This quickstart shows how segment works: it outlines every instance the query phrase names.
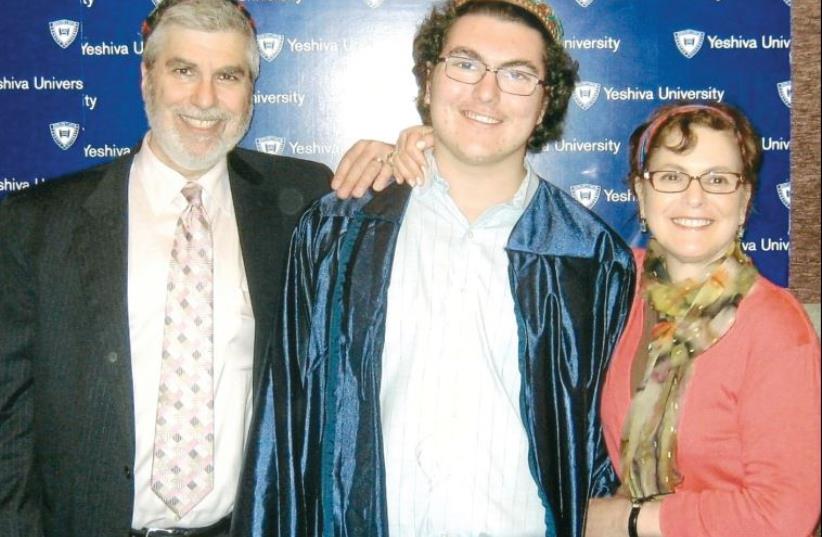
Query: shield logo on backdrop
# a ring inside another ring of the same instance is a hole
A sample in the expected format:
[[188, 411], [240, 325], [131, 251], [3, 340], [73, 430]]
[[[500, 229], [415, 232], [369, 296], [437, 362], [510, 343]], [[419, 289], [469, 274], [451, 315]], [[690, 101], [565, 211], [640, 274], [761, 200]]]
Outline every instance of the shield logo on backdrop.
[[64, 122], [51, 123], [49, 126], [53, 141], [63, 150], [69, 149], [75, 142], [78, 136], [80, 128], [79, 124], [64, 121]]
[[71, 45], [77, 36], [79, 29], [79, 22], [64, 19], [49, 22], [49, 26], [50, 32], [56, 44], [65, 49]]
[[284, 40], [284, 36], [280, 34], [264, 33], [257, 36], [258, 47], [261, 55], [264, 60], [270, 62], [277, 58], [282, 50]]
[[683, 56], [689, 59], [693, 58], [700, 50], [704, 42], [705, 33], [697, 30], [689, 29], [674, 32], [674, 40], [677, 47]]
[[601, 188], [599, 185], [587, 184], [580, 184], [570, 186], [570, 192], [575, 199], [584, 206], [589, 209], [591, 209], [595, 206], [599, 199], [601, 194]]
[[791, 6], [791, 0], [783, 0], [786, 5]]
[[576, 1], [581, 7], [586, 8], [593, 3], [594, 0], [576, 0]]
[[791, 108], [792, 90], [792, 81], [785, 81], [777, 84], [778, 93], [782, 101], [787, 107]]
[[381, 6], [384, 2], [384, 0], [364, 0], [367, 6], [373, 9], [375, 9]]
[[583, 110], [587, 110], [593, 106], [598, 99], [601, 87], [601, 84], [588, 81], [582, 81], [576, 84], [573, 95], [574, 102]]
[[263, 137], [255, 138], [255, 142], [257, 150], [272, 155], [282, 155], [285, 145], [285, 140], [283, 137], [271, 136], [267, 136]]
[[789, 181], [777, 185], [777, 190], [780, 200], [784, 204], [786, 208], [790, 209], [791, 201], [791, 185]]

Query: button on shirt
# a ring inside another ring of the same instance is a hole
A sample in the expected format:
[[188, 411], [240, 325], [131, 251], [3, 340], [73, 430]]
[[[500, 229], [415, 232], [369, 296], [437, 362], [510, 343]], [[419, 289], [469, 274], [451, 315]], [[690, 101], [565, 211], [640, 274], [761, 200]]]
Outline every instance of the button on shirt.
[[517, 329], [505, 247], [513, 228], [537, 188], [539, 178], [528, 168], [521, 185], [511, 201], [490, 208], [473, 223], [468, 222], [449, 194], [447, 182], [440, 177], [429, 154], [431, 177], [426, 186], [413, 189], [398, 237], [389, 290], [380, 400], [386, 463], [389, 528], [392, 537], [426, 535], [514, 537], [545, 535], [545, 512], [528, 466], [528, 444], [520, 413], [520, 378]]
[[150, 486], [156, 413], [169, 263], [177, 220], [187, 204], [181, 190], [188, 180], [161, 162], [152, 152], [148, 144], [149, 133], [132, 165], [129, 184], [128, 295], [129, 322], [134, 396], [136, 444], [134, 472], [135, 494], [132, 527], [203, 527], [214, 523], [232, 512], [252, 406], [252, 373], [254, 334], [254, 320], [243, 263], [225, 159], [197, 180], [203, 188], [203, 202], [212, 231], [214, 250], [214, 342], [215, 454], [214, 489], [195, 508], [180, 519], [152, 492]]

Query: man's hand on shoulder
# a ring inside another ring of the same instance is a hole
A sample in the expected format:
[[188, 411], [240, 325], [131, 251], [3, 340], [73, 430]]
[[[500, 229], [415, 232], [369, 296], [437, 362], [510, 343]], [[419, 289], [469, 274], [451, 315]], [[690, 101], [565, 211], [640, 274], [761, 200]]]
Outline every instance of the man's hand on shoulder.
[[425, 176], [426, 162], [424, 151], [433, 146], [433, 128], [425, 126], [413, 126], [402, 131], [395, 145], [373, 140], [361, 140], [355, 143], [344, 155], [332, 180], [331, 187], [339, 198], [344, 199], [351, 197], [360, 198], [371, 188], [375, 191], [381, 191], [392, 182], [405, 183], [415, 186], [422, 184]]

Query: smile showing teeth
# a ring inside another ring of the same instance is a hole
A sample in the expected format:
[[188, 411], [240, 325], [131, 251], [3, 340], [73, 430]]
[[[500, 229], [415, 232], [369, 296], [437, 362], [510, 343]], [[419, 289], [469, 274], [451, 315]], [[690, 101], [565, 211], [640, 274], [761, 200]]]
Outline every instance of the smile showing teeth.
[[183, 121], [192, 126], [199, 129], [208, 129], [214, 126], [218, 121], [217, 119], [207, 120], [200, 119], [184, 116], [180, 116], [183, 120]]
[[685, 227], [694, 228], [699, 228], [707, 226], [711, 224], [712, 220], [707, 219], [687, 218], [674, 218], [672, 221], [677, 225]]
[[501, 123], [501, 121], [492, 117], [483, 115], [474, 112], [468, 111], [464, 112], [465, 117], [481, 123], [492, 125]]

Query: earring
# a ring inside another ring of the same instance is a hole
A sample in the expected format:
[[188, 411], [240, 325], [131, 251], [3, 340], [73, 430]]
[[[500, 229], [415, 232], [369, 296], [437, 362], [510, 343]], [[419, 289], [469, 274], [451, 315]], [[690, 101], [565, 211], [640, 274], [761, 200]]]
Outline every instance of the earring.
[[744, 226], [740, 225], [738, 228], [737, 235], [737, 239], [740, 240], [743, 238], [744, 232]]
[[643, 234], [648, 232], [647, 223], [646, 219], [643, 217], [641, 217], [639, 222], [640, 226], [640, 230]]

